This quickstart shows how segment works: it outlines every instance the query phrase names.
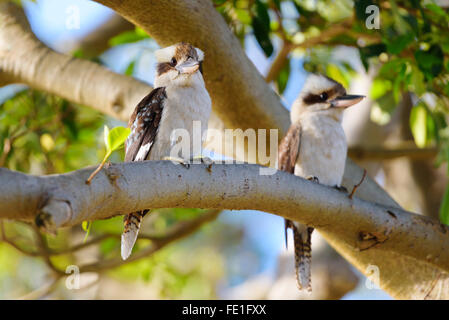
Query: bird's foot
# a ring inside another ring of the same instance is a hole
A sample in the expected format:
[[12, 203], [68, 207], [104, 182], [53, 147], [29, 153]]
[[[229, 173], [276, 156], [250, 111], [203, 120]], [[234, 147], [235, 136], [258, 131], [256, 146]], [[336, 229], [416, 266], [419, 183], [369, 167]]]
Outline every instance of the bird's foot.
[[195, 163], [197, 164], [199, 159], [199, 163], [201, 163], [207, 165], [207, 171], [211, 172], [212, 164], [213, 166], [214, 162], [211, 158], [202, 156], [203, 155], [198, 155], [200, 156], [195, 156], [191, 158], [190, 159], [191, 163]]
[[349, 193], [347, 188], [343, 186], [335, 185], [334, 188], [339, 191], [341, 192], [348, 193]]
[[319, 181], [318, 177], [314, 176], [310, 176], [306, 177], [307, 180], [317, 183], [319, 183]]
[[171, 161], [175, 164], [180, 164], [184, 167], [188, 169], [190, 168], [190, 163], [185, 160], [185, 159], [174, 157], [169, 156], [167, 157], [163, 157], [162, 161], [163, 160], [166, 160]]

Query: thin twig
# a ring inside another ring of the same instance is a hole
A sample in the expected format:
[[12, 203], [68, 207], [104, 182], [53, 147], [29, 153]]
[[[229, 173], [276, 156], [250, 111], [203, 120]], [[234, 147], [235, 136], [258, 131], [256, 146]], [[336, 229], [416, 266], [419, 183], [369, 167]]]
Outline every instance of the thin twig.
[[354, 186], [352, 191], [348, 197], [351, 199], [353, 198], [353, 196], [355, 193], [358, 187], [362, 184], [366, 177], [367, 171], [368, 170], [364, 169], [363, 175], [359, 183], [355, 185]]
[[266, 82], [269, 83], [275, 80], [278, 76], [288, 59], [288, 56], [292, 48], [293, 48], [291, 43], [287, 41], [284, 41], [281, 49], [275, 59], [271, 65], [269, 70], [265, 78]]
[[100, 171], [104, 166], [106, 162], [107, 158], [105, 158], [97, 168], [88, 178], [85, 183], [88, 184], [90, 184], [92, 180]]

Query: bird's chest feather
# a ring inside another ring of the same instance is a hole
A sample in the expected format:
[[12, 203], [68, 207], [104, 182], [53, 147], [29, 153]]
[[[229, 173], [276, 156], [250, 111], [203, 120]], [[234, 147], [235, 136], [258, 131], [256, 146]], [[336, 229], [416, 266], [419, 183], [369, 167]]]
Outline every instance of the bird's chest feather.
[[330, 117], [315, 117], [305, 119], [301, 121], [302, 129], [300, 150], [298, 160], [295, 167], [295, 174], [303, 177], [314, 176], [318, 178], [320, 183], [333, 186], [340, 185], [344, 172], [347, 150], [347, 145], [345, 136], [341, 123]]
[[189, 133], [191, 141], [198, 138], [193, 136], [193, 129], [194, 121], [200, 121], [201, 125], [201, 133], [206, 130], [211, 110], [211, 100], [205, 88], [194, 88], [190, 87], [173, 89], [167, 86], [167, 97], [165, 101], [161, 120], [155, 142], [155, 144], [152, 148], [149, 159], [156, 160], [168, 156], [172, 145], [171, 135], [174, 130], [184, 129]]

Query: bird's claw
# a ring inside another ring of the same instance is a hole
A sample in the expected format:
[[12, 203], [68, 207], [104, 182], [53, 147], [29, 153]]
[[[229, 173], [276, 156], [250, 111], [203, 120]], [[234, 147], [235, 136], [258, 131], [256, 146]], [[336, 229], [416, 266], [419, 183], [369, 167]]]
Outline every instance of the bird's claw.
[[170, 157], [170, 156], [168, 157], [164, 157], [163, 160], [166, 160], [171, 161], [175, 164], [180, 164], [187, 169], [191, 168], [190, 167], [190, 163], [188, 162], [184, 159], [175, 157]]
[[315, 183], [319, 183], [319, 181], [318, 177], [314, 176], [308, 176], [306, 179]]
[[343, 186], [341, 186], [335, 185], [334, 188], [339, 191], [341, 192], [348, 193], [349, 193], [347, 188]]
[[164, 157], [163, 160], [168, 160], [173, 162], [176, 164], [180, 164], [186, 168], [189, 169], [191, 164], [196, 164], [200, 163], [208, 165], [207, 166], [207, 171], [211, 172], [212, 165], [215, 164], [213, 160], [207, 157], [200, 156], [190, 157], [189, 162], [184, 159], [175, 157]]
[[207, 165], [207, 171], [211, 172], [212, 164], [213, 166], [214, 162], [211, 158], [207, 157], [199, 156], [195, 156], [190, 159], [192, 163], [197, 163], [196, 160], [200, 160], [200, 163]]

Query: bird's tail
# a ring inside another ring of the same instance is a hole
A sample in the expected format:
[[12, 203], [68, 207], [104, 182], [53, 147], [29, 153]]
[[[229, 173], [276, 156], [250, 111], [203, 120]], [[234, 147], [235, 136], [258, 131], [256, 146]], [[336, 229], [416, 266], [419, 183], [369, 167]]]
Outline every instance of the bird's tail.
[[[286, 240], [287, 238], [287, 229], [291, 228], [293, 232], [294, 244], [295, 264], [297, 285], [300, 290], [307, 290], [308, 292], [312, 292], [311, 279], [311, 236], [314, 229], [298, 223], [285, 219], [285, 226]], [[287, 239], [286, 242], [287, 245]]]
[[123, 260], [126, 260], [130, 256], [133, 247], [136, 241], [140, 227], [143, 217], [147, 214], [149, 210], [142, 210], [144, 211], [139, 211], [131, 213], [125, 216], [124, 221], [124, 229], [121, 240], [121, 255]]

